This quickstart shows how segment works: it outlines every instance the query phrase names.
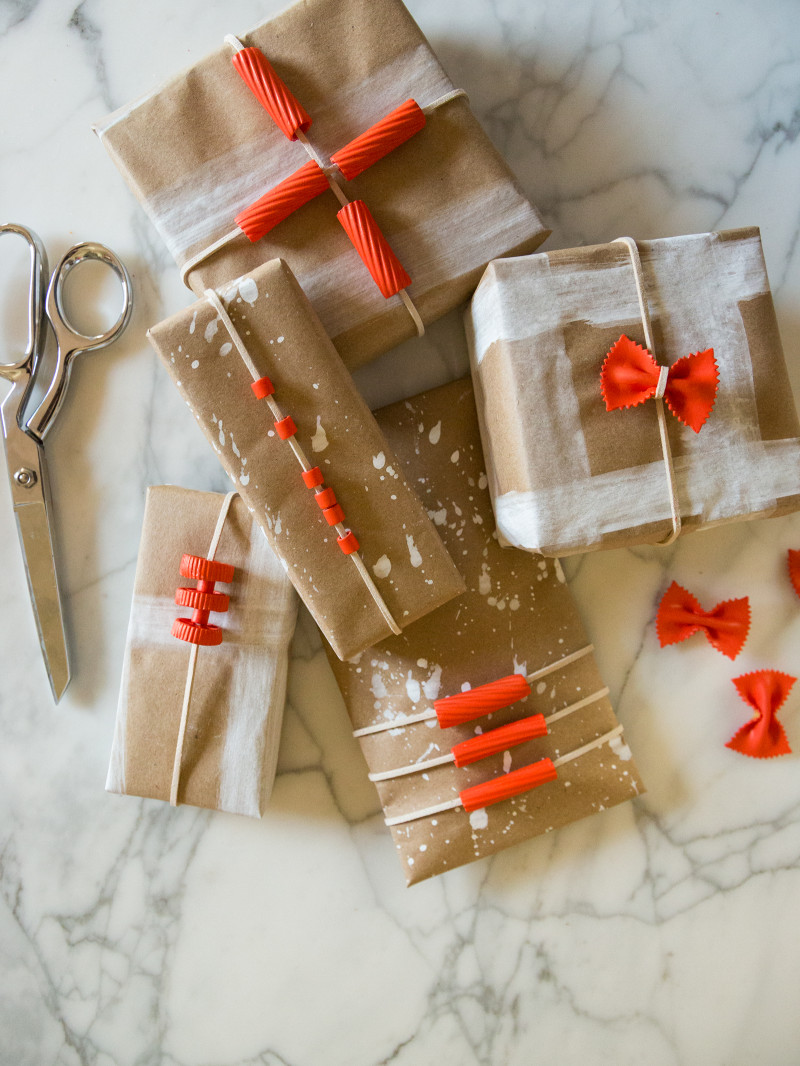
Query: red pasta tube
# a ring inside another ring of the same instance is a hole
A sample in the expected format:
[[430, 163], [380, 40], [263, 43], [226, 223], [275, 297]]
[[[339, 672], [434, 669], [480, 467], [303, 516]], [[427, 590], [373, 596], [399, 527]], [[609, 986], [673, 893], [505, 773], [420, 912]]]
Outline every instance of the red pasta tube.
[[258, 48], [248, 47], [237, 52], [232, 58], [233, 65], [245, 83], [287, 138], [296, 141], [298, 130], [304, 132], [310, 127], [312, 120], [301, 104], [278, 75], [264, 54]]
[[357, 199], [344, 207], [336, 214], [339, 220], [384, 297], [389, 298], [411, 284], [411, 279], [395, 255], [364, 202]]
[[398, 147], [424, 127], [426, 123], [426, 115], [413, 99], [409, 99], [331, 156], [331, 161], [336, 164], [346, 179], [351, 180]]

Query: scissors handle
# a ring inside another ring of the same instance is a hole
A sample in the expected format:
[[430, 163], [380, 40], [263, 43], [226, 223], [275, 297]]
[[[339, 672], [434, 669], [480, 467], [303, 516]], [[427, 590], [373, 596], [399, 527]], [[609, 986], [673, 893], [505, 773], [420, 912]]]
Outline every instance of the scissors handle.
[[[46, 295], [46, 312], [55, 333], [57, 344], [56, 366], [48, 388], [39, 406], [26, 423], [26, 429], [41, 442], [53, 423], [66, 393], [73, 357], [80, 352], [93, 351], [106, 347], [118, 337], [128, 324], [132, 310], [132, 289], [131, 280], [125, 265], [110, 249], [97, 242], [83, 242], [70, 249], [62, 258], [54, 270]], [[78, 265], [88, 260], [100, 261], [112, 269], [120, 281], [123, 299], [121, 311], [115, 323], [104, 332], [92, 335], [81, 332], [71, 321], [64, 305], [64, 283], [70, 272]]]
[[26, 347], [20, 359], [15, 362], [0, 363], [0, 375], [11, 381], [23, 375], [32, 379], [44, 347], [42, 331], [45, 301], [44, 297], [48, 275], [48, 262], [44, 245], [36, 233], [26, 227], [13, 223], [2, 223], [0, 227], [0, 236], [7, 234], [14, 234], [22, 237], [28, 245], [30, 262], [29, 279], [27, 335]]

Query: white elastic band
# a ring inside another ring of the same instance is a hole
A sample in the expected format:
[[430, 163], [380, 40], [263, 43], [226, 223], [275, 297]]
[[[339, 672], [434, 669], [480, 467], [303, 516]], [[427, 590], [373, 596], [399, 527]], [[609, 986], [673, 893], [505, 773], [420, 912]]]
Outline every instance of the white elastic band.
[[[190, 653], [181, 714], [175, 752], [169, 802], [173, 806], [177, 806], [181, 767], [186, 728], [196, 669], [197, 656], [199, 645], [192, 644]], [[233, 498], [237, 496], [239, 492], [233, 491], [227, 494], [223, 501], [206, 558], [210, 560], [214, 559], [227, 515]]]
[[468, 94], [463, 89], [457, 88], [441, 96], [421, 109], [426, 116], [432, 113], [440, 107], [458, 98], [463, 98], [469, 102]]
[[[436, 710], [430, 709], [415, 715], [395, 718], [390, 721], [382, 722], [355, 730], [352, 735], [357, 738], [434, 719], [438, 716]], [[569, 664], [594, 651], [593, 643], [582, 648], [530, 674], [525, 675], [525, 679], [529, 684]]]
[[[666, 374], [669, 368], [659, 367], [659, 380], [655, 396], [661, 444], [668, 486], [672, 524], [672, 532], [658, 543], [664, 545], [672, 543], [681, 532], [681, 516], [672, 456], [664, 407], [663, 392], [658, 393], [663, 383], [666, 388]], [[655, 348], [649, 311], [645, 294], [643, 269], [637, 244], [631, 237], [619, 237], [612, 243], [624, 243], [628, 249], [633, 266], [638, 300], [646, 345], [651, 355], [656, 358]]]
[[669, 368], [665, 366], [660, 366], [659, 371], [659, 376], [654, 397], [656, 399], [661, 399], [665, 396], [666, 387], [668, 382]]
[[[204, 295], [221, 319], [254, 382], [259, 380], [262, 376], [252, 359], [240, 335], [216, 291], [208, 288]], [[391, 632], [399, 636], [402, 631], [396, 622], [361, 557], [357, 550], [348, 556], [352, 561]], [[302, 469], [307, 472], [312, 466], [298, 441], [292, 435], [287, 440]], [[266, 400], [272, 414], [276, 421], [283, 420], [284, 413], [272, 396], [266, 396]], [[333, 527], [340, 538], [344, 536], [350, 531], [340, 522]]]
[[[463, 806], [460, 797], [455, 800], [448, 801], [412, 812], [408, 814], [385, 819], [385, 824], [390, 827], [432, 816], [450, 810], [455, 810]], [[623, 732], [623, 725], [618, 725], [614, 729], [577, 749], [553, 760], [553, 767], [558, 767], [608, 743]]]
[[[369, 780], [377, 782], [428, 770], [445, 764], [454, 762], [454, 755], [451, 753], [422, 762], [411, 764], [392, 770], [368, 774]], [[563, 718], [608, 695], [610, 690], [606, 687], [591, 695], [552, 714], [545, 717], [545, 722], [549, 724]]]

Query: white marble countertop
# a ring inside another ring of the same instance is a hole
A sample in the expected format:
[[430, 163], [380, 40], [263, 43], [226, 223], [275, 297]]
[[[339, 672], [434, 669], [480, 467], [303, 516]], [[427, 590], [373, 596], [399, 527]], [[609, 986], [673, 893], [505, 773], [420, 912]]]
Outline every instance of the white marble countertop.
[[[800, 546], [800, 517], [731, 526], [681, 540], [671, 548], [601, 553], [568, 562], [572, 585], [649, 792], [635, 802], [408, 890], [312, 624], [304, 614], [295, 644], [274, 802], [261, 822], [106, 794], [103, 790], [146, 484], [167, 482], [221, 490], [225, 477], [144, 340], [145, 327], [190, 301], [167, 254], [90, 130], [90, 123], [280, 7], [279, 0], [120, 2], [108, 0], [7, 0], [0, 4], [0, 78], [4, 100], [0, 169], [3, 215], [39, 231], [54, 261], [75, 239], [98, 239], [112, 246], [134, 271], [137, 303], [132, 327], [115, 347], [78, 365], [63, 416], [47, 442], [75, 676], [58, 709], [52, 703], [32, 623], [7, 490], [0, 487], [0, 642], [0, 1064], [210, 1066], [450, 1066], [552, 1063], [726, 1066], [799, 1062], [800, 754], [768, 762], [746, 760], [723, 745], [747, 715], [729, 679], [762, 666], [800, 673], [800, 604], [785, 579], [785, 549]], [[642, 238], [760, 224], [792, 382], [800, 393], [800, 13], [794, 1], [578, 0], [410, 0], [412, 12], [554, 231], [547, 248], [606, 240], [625, 232]], [[658, 596], [676, 578], [707, 603], [748, 594], [754, 623], [743, 654], [732, 664], [698, 638], [674, 650], [659, 650], [652, 625]], [[453, 378], [468, 368], [459, 318], [455, 313], [357, 375], [373, 405]], [[800, 691], [793, 692], [782, 716], [795, 750], [800, 753]]]

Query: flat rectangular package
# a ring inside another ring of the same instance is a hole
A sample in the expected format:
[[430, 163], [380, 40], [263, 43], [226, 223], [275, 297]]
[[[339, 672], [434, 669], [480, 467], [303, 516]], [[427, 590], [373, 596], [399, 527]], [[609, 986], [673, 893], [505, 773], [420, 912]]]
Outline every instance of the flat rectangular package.
[[[273, 784], [284, 705], [289, 646], [296, 622], [297, 597], [282, 567], [241, 498], [235, 496], [224, 520], [215, 559], [236, 567], [232, 582], [215, 588], [231, 596], [228, 611], [210, 616], [222, 629], [223, 643], [198, 649], [179, 764], [178, 803], [259, 817], [268, 801]], [[209, 558], [209, 548], [226, 497], [167, 485], [148, 489], [111, 758], [106, 788], [114, 792], [169, 801], [192, 646], [170, 634], [175, 619], [192, 611], [175, 605], [177, 587], [194, 587], [194, 582], [179, 575], [183, 553]]]
[[[498, 533], [509, 544], [553, 556], [664, 540], [672, 531], [670, 494], [654, 401], [624, 410], [606, 411], [599, 378], [606, 354], [623, 333], [641, 345], [645, 343], [632, 257], [624, 243], [612, 243], [492, 262], [479, 285], [466, 316], [474, 380]], [[719, 369], [718, 392], [710, 416], [697, 434], [668, 413], [666, 418], [683, 532], [731, 521], [788, 514], [800, 506], [800, 430], [780, 341], [758, 229], [745, 229], [638, 242], [647, 305], [652, 320], [656, 363], [669, 367], [682, 357], [712, 347]]]
[[[530, 792], [467, 814], [463, 809], [450, 810], [393, 826], [391, 830], [409, 885], [483, 857], [634, 797], [644, 790], [629, 748], [620, 734], [591, 746], [619, 728], [589, 643], [559, 563], [499, 546], [495, 538], [472, 386], [467, 378], [378, 411], [376, 416], [410, 478], [416, 483], [467, 583], [467, 593], [348, 663], [328, 657], [372, 775], [446, 756], [453, 744], [537, 713], [562, 715], [549, 725], [549, 734], [461, 768], [448, 763], [376, 782], [385, 816], [391, 818], [457, 798], [461, 790], [545, 758], [566, 755], [588, 744], [591, 750], [558, 768], [558, 779]], [[478, 720], [441, 730], [435, 718], [402, 725], [403, 719], [430, 712], [434, 700], [516, 673], [530, 675], [543, 670], [527, 699]]]
[[[305, 0], [257, 27], [241, 40], [262, 50], [314, 121], [305, 134], [318, 158], [326, 158], [412, 97], [427, 113], [424, 128], [348, 183], [338, 178], [349, 200], [363, 199], [411, 279], [408, 293], [427, 324], [469, 297], [489, 259], [534, 250], [549, 233], [479, 124], [463, 95], [451, 96], [454, 89], [425, 38], [400, 0]], [[299, 140], [287, 140], [232, 67], [232, 47], [222, 47], [150, 94], [124, 107], [97, 124], [95, 130], [181, 267], [235, 228], [236, 214], [310, 161]], [[196, 294], [222, 285], [273, 257], [284, 258], [295, 273], [348, 367], [365, 363], [418, 331], [401, 297], [383, 298], [337, 220], [340, 203], [329, 188], [253, 244], [242, 233], [189, 272], [187, 280]]]
[[[212, 447], [284, 565], [293, 584], [338, 656], [346, 658], [377, 642], [462, 592], [463, 582], [432, 523], [288, 266], [278, 259], [264, 265], [221, 291], [221, 295], [203, 299], [149, 330], [148, 337]], [[353, 532], [361, 548], [351, 555], [342, 554], [336, 529], [327, 520], [339, 514], [327, 505], [343, 508], [342, 523]], [[253, 376], [238, 348], [242, 343], [257, 372], [270, 380], [276, 391], [265, 401], [252, 392]], [[315, 492], [305, 484], [294, 447], [299, 447], [322, 479]], [[280, 439], [270, 402], [297, 425], [292, 439]]]

